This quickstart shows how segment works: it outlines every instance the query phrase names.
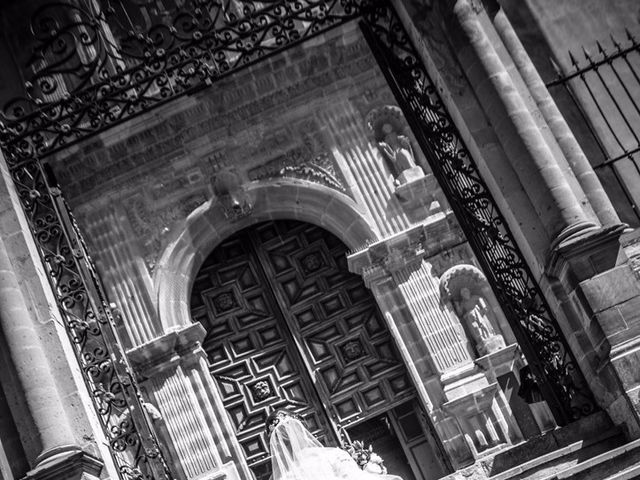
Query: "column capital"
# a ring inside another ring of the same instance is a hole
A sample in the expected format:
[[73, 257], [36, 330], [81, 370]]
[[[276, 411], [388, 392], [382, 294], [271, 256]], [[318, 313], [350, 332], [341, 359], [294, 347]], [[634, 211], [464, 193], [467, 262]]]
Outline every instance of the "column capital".
[[379, 241], [372, 243], [353, 253], [349, 254], [347, 258], [350, 272], [362, 275], [368, 287], [383, 278], [391, 277], [403, 268], [411, 270], [419, 268], [423, 260], [465, 242], [464, 234], [451, 213], [436, 215], [426, 222], [412, 227]]
[[206, 334], [205, 328], [199, 323], [194, 323], [187, 326], [173, 330], [144, 344], [129, 350], [127, 353], [133, 369], [141, 380], [147, 379], [168, 368], [174, 368], [189, 361], [192, 356], [201, 350], [201, 344]]
[[552, 244], [545, 268], [546, 275], [568, 281], [565, 285], [574, 287], [580, 282], [615, 267], [619, 263], [620, 243], [620, 237], [628, 227], [624, 223], [593, 229], [569, 236]]

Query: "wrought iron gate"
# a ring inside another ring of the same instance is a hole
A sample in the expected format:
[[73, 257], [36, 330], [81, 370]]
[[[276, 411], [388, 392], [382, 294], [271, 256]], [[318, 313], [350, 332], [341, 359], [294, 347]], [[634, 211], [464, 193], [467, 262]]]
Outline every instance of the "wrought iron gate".
[[139, 11], [147, 6], [124, 0], [78, 1], [47, 3], [35, 12], [31, 26], [37, 49], [28, 66], [26, 96], [9, 102], [4, 111], [4, 121], [0, 126], [0, 144], [54, 292], [86, 382], [122, 478], [171, 478], [142, 405], [141, 397], [114, 328], [112, 312], [77, 228], [54, 180], [47, 174], [46, 159], [50, 154], [176, 98], [206, 88], [215, 88], [215, 81], [261, 59], [343, 23], [360, 18], [374, 51], [404, 110], [411, 125], [492, 284], [535, 371], [544, 381], [546, 394], [561, 424], [594, 410], [594, 403], [574, 360], [511, 235], [391, 5], [385, 0], [270, 0], [259, 2], [243, 0], [186, 0], [176, 12]]

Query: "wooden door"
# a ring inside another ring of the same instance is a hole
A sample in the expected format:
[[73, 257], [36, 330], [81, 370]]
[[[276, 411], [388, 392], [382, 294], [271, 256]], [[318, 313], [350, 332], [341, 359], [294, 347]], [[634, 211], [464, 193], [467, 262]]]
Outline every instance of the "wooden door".
[[275, 408], [284, 407], [296, 410], [304, 416], [308, 427], [326, 444], [336, 444], [338, 429], [377, 415], [415, 396], [403, 364], [371, 294], [360, 277], [349, 272], [346, 263], [346, 248], [336, 237], [313, 225], [290, 221], [266, 222], [239, 233], [219, 245], [205, 262], [195, 281], [191, 301], [192, 318], [202, 323], [208, 331], [203, 346], [209, 357], [211, 373], [218, 386], [248, 463], [258, 478], [268, 477], [268, 446], [263, 433], [265, 417]]
[[255, 231], [256, 249], [291, 332], [298, 343], [301, 354], [332, 419], [342, 427], [384, 411], [414, 395], [414, 389], [408, 378], [407, 373], [373, 297], [360, 277], [347, 271], [346, 248], [336, 237], [313, 225], [296, 222], [279, 222], [260, 225]]

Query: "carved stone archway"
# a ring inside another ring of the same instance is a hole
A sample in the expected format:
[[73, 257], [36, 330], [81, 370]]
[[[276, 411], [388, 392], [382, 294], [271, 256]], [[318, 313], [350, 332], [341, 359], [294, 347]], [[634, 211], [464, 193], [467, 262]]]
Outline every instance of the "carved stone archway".
[[227, 218], [219, 201], [213, 199], [198, 208], [188, 217], [186, 225], [168, 244], [160, 259], [154, 278], [155, 297], [162, 329], [167, 331], [190, 324], [189, 297], [194, 276], [207, 256], [221, 240], [235, 232], [261, 221], [277, 219], [296, 219], [319, 226], [333, 233], [352, 250], [378, 238], [378, 234], [361, 209], [351, 198], [327, 187], [300, 180], [282, 179], [275, 182], [259, 182], [247, 185], [246, 190], [254, 199], [252, 213], [236, 220]]

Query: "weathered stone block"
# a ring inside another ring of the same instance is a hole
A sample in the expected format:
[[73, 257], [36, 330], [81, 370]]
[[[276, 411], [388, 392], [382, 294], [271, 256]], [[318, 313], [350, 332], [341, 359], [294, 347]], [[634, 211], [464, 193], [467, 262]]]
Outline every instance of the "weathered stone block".
[[597, 313], [624, 302], [632, 298], [640, 295], [640, 283], [631, 270], [628, 265], [622, 265], [583, 281], [579, 285], [593, 312]]
[[603, 330], [608, 337], [628, 329], [628, 325], [625, 320], [618, 307], [612, 307], [596, 315], [596, 319], [600, 324]]
[[615, 356], [611, 361], [616, 369], [626, 391], [627, 390], [640, 386], [640, 368], [637, 367], [640, 365], [640, 347], [624, 352], [624, 354]]

